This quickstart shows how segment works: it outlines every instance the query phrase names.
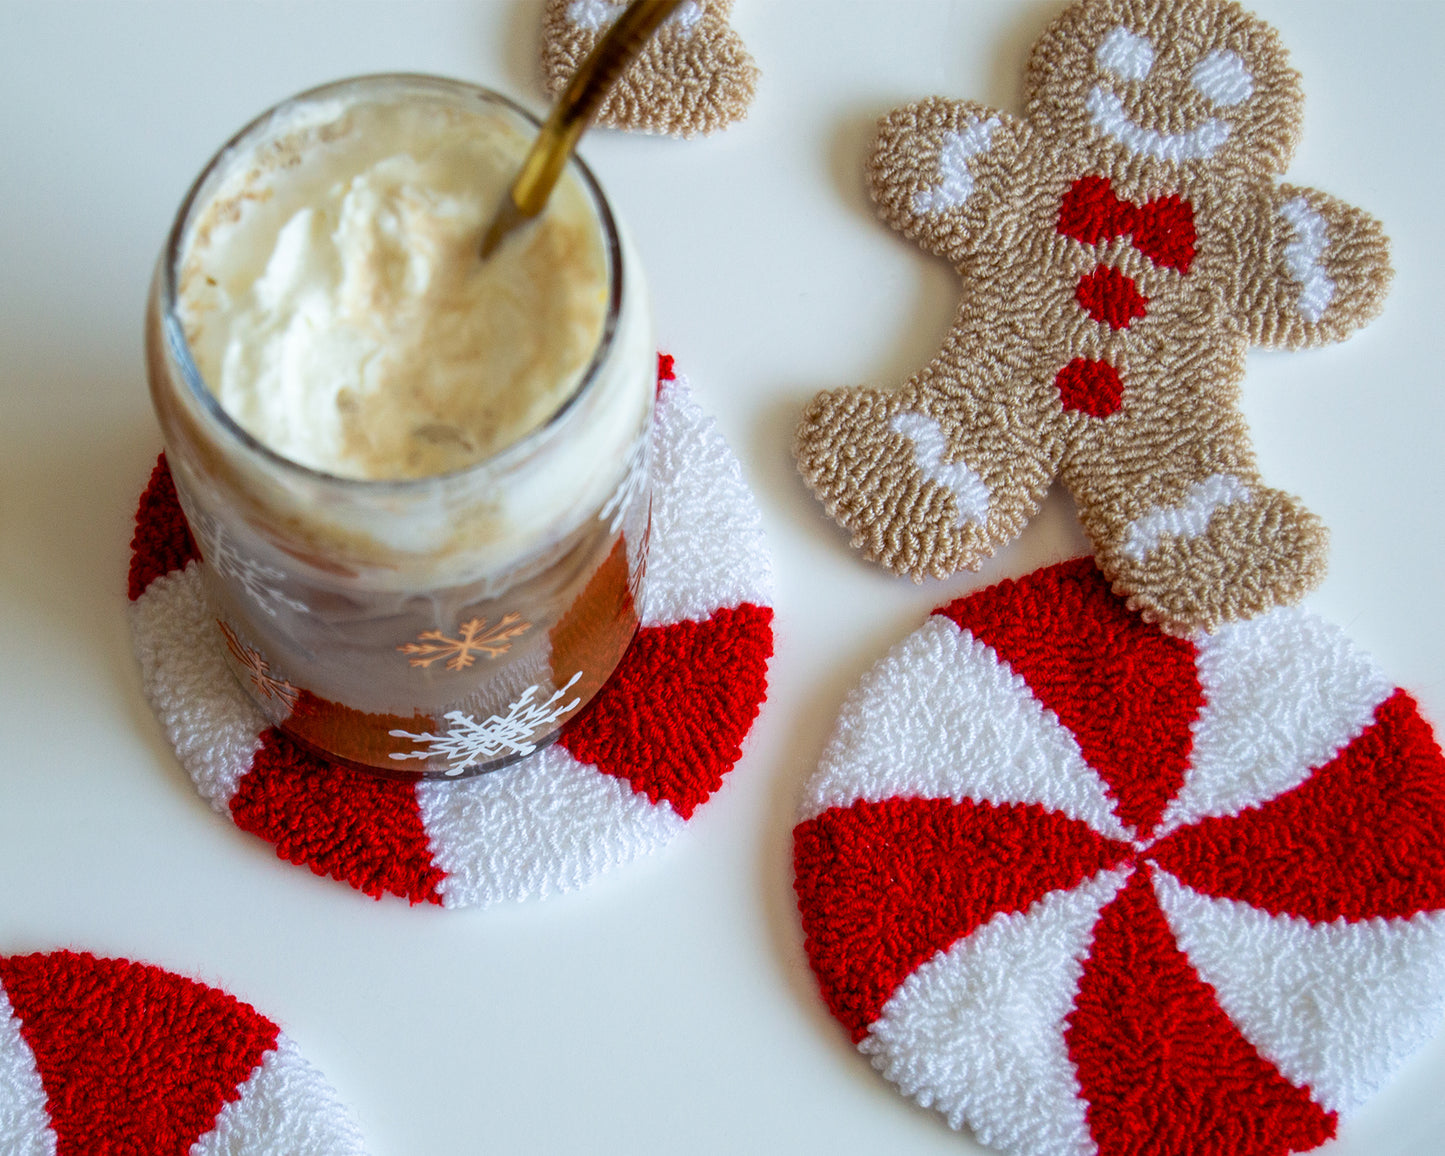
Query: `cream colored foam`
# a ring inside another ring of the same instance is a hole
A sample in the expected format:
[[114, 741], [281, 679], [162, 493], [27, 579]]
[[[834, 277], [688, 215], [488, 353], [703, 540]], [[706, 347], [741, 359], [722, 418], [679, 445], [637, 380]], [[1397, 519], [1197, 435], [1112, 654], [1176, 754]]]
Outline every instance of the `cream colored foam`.
[[290, 460], [326, 473], [361, 479], [413, 478], [451, 472], [489, 456], [542, 424], [575, 390], [600, 340], [608, 303], [608, 264], [597, 214], [577, 177], [567, 173], [539, 222], [511, 240], [485, 263], [477, 255], [478, 239], [529, 143], [514, 124], [493, 113], [428, 104], [359, 102], [309, 110], [305, 121], [285, 129], [223, 183], [190, 230], [180, 285], [180, 314], [199, 370], [225, 410], [258, 441]]

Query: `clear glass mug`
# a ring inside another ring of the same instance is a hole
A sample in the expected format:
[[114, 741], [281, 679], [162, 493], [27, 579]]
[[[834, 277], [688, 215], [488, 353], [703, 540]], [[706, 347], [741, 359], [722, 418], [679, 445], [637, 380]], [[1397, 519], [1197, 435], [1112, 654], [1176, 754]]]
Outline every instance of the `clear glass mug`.
[[226, 413], [198, 370], [177, 306], [181, 269], [197, 219], [223, 182], [302, 117], [324, 121], [327, 107], [351, 101], [420, 101], [463, 110], [485, 109], [525, 142], [536, 133], [538, 121], [503, 96], [464, 83], [421, 76], [383, 75], [346, 80], [298, 95], [259, 116], [216, 153], [185, 198], [157, 266], [145, 320], [148, 379], [172, 475], [202, 558], [218, 645], [242, 688], [271, 723], [339, 764], [400, 777], [453, 777], [497, 769], [541, 747], [602, 688], [635, 635], [644, 586], [650, 515], [649, 452], [656, 358], [646, 294], [637, 259], [595, 178], [578, 158], [568, 166], [591, 202], [608, 264], [608, 300], [600, 339], [579, 382], [540, 426], [481, 462], [438, 476], [383, 480], [339, 477], [298, 464], [265, 447]]

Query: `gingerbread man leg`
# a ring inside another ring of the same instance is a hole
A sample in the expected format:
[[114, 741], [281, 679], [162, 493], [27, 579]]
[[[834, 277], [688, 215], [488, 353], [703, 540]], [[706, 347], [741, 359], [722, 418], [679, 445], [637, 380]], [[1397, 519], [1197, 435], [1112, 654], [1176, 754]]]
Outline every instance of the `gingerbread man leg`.
[[869, 559], [916, 580], [973, 568], [1022, 531], [1057, 474], [1066, 442], [1064, 417], [1052, 392], [1004, 389], [980, 368], [989, 362], [954, 345], [898, 392], [862, 388], [822, 392], [808, 405], [796, 434], [795, 452], [800, 472], [833, 517], [853, 533], [852, 543]]
[[1243, 419], [1224, 408], [1209, 419], [1186, 424], [1123, 420], [1093, 425], [1078, 436], [1065, 458], [1061, 475], [1073, 494], [1102, 570], [1134, 609], [1173, 633], [1186, 634], [1252, 616], [1298, 600], [1324, 577], [1329, 536], [1322, 522], [1290, 495], [1263, 485], [1255, 468]]

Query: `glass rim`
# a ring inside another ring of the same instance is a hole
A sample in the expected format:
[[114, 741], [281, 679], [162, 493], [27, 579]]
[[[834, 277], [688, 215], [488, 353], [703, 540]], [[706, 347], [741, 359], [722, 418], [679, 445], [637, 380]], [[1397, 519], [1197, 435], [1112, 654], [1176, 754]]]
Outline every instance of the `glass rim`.
[[319, 484], [379, 495], [407, 493], [493, 471], [502, 472], [546, 441], [598, 382], [619, 330], [624, 282], [624, 257], [618, 225], [603, 189], [581, 156], [574, 152], [566, 164], [578, 176], [597, 213], [608, 264], [608, 299], [602, 329], [592, 354], [575, 387], [541, 423], [508, 445], [467, 465], [441, 473], [403, 478], [357, 478], [336, 474], [300, 463], [270, 448], [243, 427], [224, 408], [199, 371], [177, 312], [177, 282], [184, 241], [204, 187], [252, 136], [258, 137], [277, 114], [299, 104], [371, 88], [395, 87], [470, 98], [506, 109], [539, 132], [543, 121], [515, 100], [493, 89], [467, 81], [425, 73], [389, 72], [350, 76], [301, 91], [266, 108], [227, 139], [208, 160], [187, 191], [176, 214], [163, 249], [160, 268], [161, 321], [165, 343], [191, 395], [211, 422], [241, 447], [273, 466]]

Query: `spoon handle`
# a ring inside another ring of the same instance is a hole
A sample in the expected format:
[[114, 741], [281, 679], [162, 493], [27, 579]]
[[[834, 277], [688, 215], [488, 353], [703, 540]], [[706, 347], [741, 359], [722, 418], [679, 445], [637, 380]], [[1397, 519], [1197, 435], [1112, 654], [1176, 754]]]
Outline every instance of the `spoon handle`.
[[585, 58], [561, 94], [535, 140], [483, 240], [481, 251], [483, 258], [490, 255], [502, 238], [518, 225], [540, 213], [577, 142], [611, 88], [659, 26], [681, 4], [683, 0], [633, 0]]

